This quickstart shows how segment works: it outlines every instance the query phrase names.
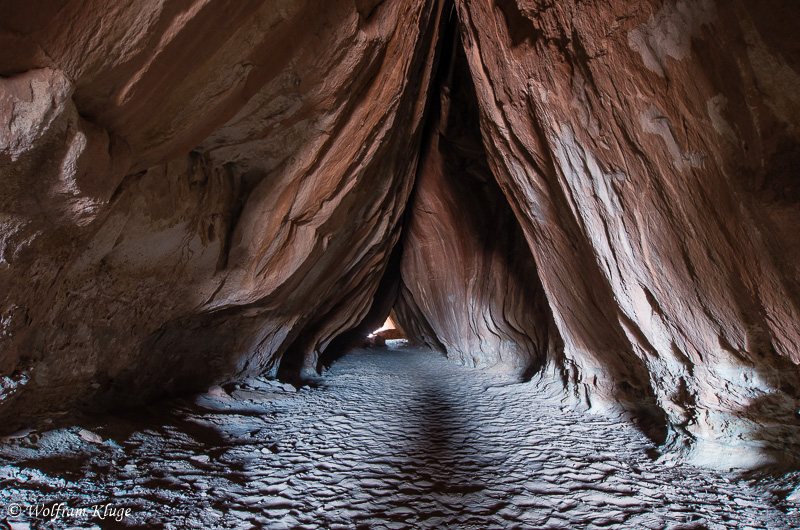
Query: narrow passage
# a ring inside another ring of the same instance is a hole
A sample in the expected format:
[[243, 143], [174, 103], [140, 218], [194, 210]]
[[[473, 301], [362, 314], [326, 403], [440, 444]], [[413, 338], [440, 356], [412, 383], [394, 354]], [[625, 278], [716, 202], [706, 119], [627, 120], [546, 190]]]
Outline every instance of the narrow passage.
[[21, 528], [134, 528], [441, 528], [466, 529], [508, 528], [777, 529], [800, 527], [797, 511], [777, 509], [736, 475], [713, 473], [657, 458], [649, 441], [628, 425], [604, 418], [571, 412], [541, 394], [533, 384], [519, 384], [505, 376], [458, 366], [435, 354], [390, 341], [390, 348], [355, 351], [334, 364], [317, 388], [293, 389], [275, 382], [257, 379], [191, 399], [173, 401], [150, 409], [70, 428], [18, 436], [0, 444], [0, 505], [46, 505], [61, 501], [69, 507], [108, 505], [131, 510], [121, 522], [94, 517], [56, 518], [20, 516], [8, 519]]

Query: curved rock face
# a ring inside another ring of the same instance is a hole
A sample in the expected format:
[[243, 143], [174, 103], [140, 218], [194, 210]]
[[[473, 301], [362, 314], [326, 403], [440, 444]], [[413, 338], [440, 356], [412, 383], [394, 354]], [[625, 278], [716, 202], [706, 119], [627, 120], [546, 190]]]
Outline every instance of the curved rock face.
[[[320, 358], [383, 320], [393, 306], [405, 333], [467, 364], [543, 368], [533, 382], [559, 387], [567, 399], [599, 410], [621, 410], [669, 431], [674, 448], [687, 441], [701, 462], [745, 466], [763, 462], [770, 450], [796, 451], [800, 433], [795, 414], [800, 407], [800, 180], [800, 48], [795, 35], [800, 6], [787, 0], [732, 1], [344, 0], [326, 2], [183, 0], [104, 3], [43, 1], [0, 7], [0, 287], [0, 419], [7, 428], [80, 405], [127, 403], [248, 373], [312, 373]], [[462, 41], [450, 49], [456, 24]]]
[[176, 2], [102, 6], [75, 2], [52, 7], [53, 17], [42, 21], [17, 8], [2, 18], [10, 52], [1, 61], [3, 118], [0, 157], [3, 184], [2, 305], [2, 373], [7, 378], [0, 412], [9, 425], [38, 413], [65, 410], [84, 399], [130, 402], [187, 385], [195, 387], [242, 372], [271, 372], [292, 343], [304, 366], [314, 367], [316, 355], [332, 338], [358, 323], [366, 315], [395, 241], [412, 183], [441, 10], [438, 2]]
[[444, 51], [440, 69], [439, 104], [432, 107], [429, 130], [426, 134], [403, 237], [402, 284], [396, 309], [402, 329], [415, 330], [414, 340], [445, 350], [448, 357], [471, 366], [505, 366], [534, 372], [547, 358], [552, 318], [538, 278], [535, 263], [515, 217], [489, 169], [481, 138], [476, 98], [461, 46]]
[[741, 466], [746, 455], [736, 453], [735, 445], [777, 445], [797, 438], [799, 325], [798, 262], [798, 214], [796, 169], [791, 169], [798, 153], [798, 51], [789, 20], [797, 18], [798, 6], [783, 1], [757, 7], [744, 2], [684, 1], [557, 2], [464, 0], [457, 3], [480, 104], [485, 141], [492, 170], [506, 193], [526, 234], [570, 362], [575, 366], [571, 384], [590, 401], [649, 403], [663, 410], [674, 430], [706, 442], [695, 449], [707, 459], [734, 455]]

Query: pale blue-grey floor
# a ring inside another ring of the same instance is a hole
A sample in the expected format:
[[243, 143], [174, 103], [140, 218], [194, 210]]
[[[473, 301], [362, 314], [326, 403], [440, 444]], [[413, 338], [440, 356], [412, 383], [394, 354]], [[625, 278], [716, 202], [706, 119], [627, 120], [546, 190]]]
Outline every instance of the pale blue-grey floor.
[[[14, 528], [127, 527], [168, 528], [441, 528], [464, 529], [515, 528], [724, 529], [800, 528], [798, 513], [791, 503], [772, 504], [776, 499], [734, 474], [721, 474], [654, 458], [653, 444], [631, 426], [614, 420], [572, 412], [544, 396], [532, 383], [517, 384], [507, 376], [456, 366], [436, 354], [396, 344], [390, 349], [355, 351], [334, 364], [318, 388], [293, 389], [270, 381], [250, 380], [227, 393], [219, 389], [197, 398], [172, 401], [121, 417], [85, 421], [77, 427], [28, 434], [0, 444], [0, 522], [11, 504], [23, 514], [8, 518]], [[70, 509], [100, 506], [129, 511], [121, 522], [89, 511], [88, 515], [30, 516], [31, 506], [47, 507], [60, 502]], [[796, 477], [788, 476], [781, 484], [784, 498]]]

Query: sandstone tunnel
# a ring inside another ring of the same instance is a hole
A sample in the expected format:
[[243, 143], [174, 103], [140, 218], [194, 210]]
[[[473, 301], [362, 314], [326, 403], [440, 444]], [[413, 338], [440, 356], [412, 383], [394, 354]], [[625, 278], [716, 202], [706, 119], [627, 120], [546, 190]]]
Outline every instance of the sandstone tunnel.
[[[0, 431], [0, 523], [10, 527], [307, 528], [788, 528], [800, 524], [800, 41], [800, 4], [790, 0], [298, 0], [149, 0], [122, 2], [33, 0], [0, 2]], [[70, 509], [113, 505], [113, 515], [54, 513], [59, 502]], [[375, 333], [389, 317], [394, 331]]]

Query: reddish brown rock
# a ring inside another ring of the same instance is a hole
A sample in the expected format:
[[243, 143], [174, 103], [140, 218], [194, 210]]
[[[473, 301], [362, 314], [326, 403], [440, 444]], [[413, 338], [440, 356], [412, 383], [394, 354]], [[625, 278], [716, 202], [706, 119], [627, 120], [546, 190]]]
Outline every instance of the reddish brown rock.
[[400, 222], [412, 182], [441, 11], [440, 2], [198, 2], [177, 1], [112, 5], [79, 2], [57, 3], [35, 9], [4, 7], [2, 42], [8, 44], [0, 62], [2, 115], [0, 157], [3, 184], [2, 291], [2, 374], [15, 384], [0, 402], [0, 414], [8, 423], [69, 408], [93, 395], [105, 396], [103, 403], [128, 402], [180, 388], [204, 386], [242, 372], [273, 372], [288, 348], [306, 370], [316, 368], [316, 356], [335, 336], [359, 323], [367, 313], [400, 229]]
[[452, 52], [445, 50], [439, 77], [439, 102], [431, 110], [430, 127], [426, 134], [403, 237], [402, 286], [396, 310], [401, 328], [413, 330], [412, 339], [444, 350], [448, 357], [471, 366], [494, 366], [533, 371], [545, 362], [551, 338], [551, 316], [538, 279], [535, 263], [515, 217], [489, 169], [481, 139], [477, 103], [464, 56], [455, 33]]
[[598, 408], [601, 402], [652, 403], [666, 412], [673, 431], [701, 441], [694, 452], [702, 460], [744, 464], [757, 461], [759, 448], [797, 442], [799, 314], [798, 233], [797, 181], [792, 168], [798, 152], [798, 49], [792, 26], [799, 9], [794, 3], [777, 1], [755, 7], [744, 2], [684, 1], [558, 2], [463, 0], [457, 2], [467, 53], [480, 104], [485, 142], [492, 170], [507, 195], [527, 237], [574, 374], [575, 390]]
[[[321, 352], [336, 350], [376, 328], [394, 306], [405, 333], [471, 365], [545, 366], [533, 382], [561, 387], [565, 398], [600, 411], [615, 410], [668, 427], [674, 448], [686, 442], [700, 462], [744, 466], [768, 461], [771, 451], [792, 452], [800, 440], [795, 412], [800, 408], [800, 192], [796, 169], [800, 164], [800, 54], [795, 25], [800, 7], [791, 1], [647, 0], [592, 1], [484, 0], [445, 0], [293, 2], [212, 0], [116, 3], [41, 0], [0, 6], [0, 419], [8, 430], [39, 416], [90, 404], [127, 403], [187, 387], [202, 388], [243, 373], [313, 373]], [[441, 27], [459, 25], [467, 67], [452, 61]], [[432, 83], [437, 48], [443, 77]]]

